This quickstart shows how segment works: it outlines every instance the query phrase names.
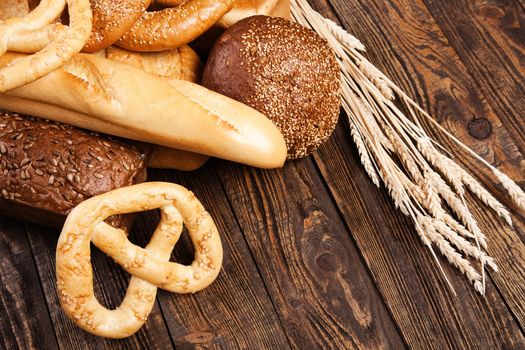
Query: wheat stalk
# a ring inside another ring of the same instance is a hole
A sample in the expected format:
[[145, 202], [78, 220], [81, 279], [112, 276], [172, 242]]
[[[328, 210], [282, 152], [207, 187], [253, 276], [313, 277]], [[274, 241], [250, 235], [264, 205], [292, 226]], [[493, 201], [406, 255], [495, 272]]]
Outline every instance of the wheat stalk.
[[[468, 207], [465, 198], [468, 192], [501, 217], [507, 224], [512, 225], [510, 213], [478, 180], [455, 162], [446, 149], [430, 137], [421, 126], [420, 118], [428, 120], [455, 143], [460, 149], [465, 151], [490, 169], [509, 194], [517, 208], [525, 209], [525, 192], [508, 177], [471, 150], [437, 122], [363, 55], [365, 46], [336, 23], [323, 17], [312, 9], [306, 0], [293, 0], [291, 4], [292, 16], [297, 22], [313, 29], [326, 39], [333, 49], [341, 69], [342, 85], [342, 106], [348, 116], [351, 136], [355, 143], [366, 172], [377, 187], [382, 182], [397, 208], [413, 221], [416, 232], [425, 246], [429, 249], [448, 285], [453, 289], [441, 266], [433, 248], [437, 249], [449, 262], [465, 275], [479, 293], [485, 293], [485, 265], [497, 272], [497, 266], [493, 258], [486, 253], [487, 241], [474, 216]], [[468, 259], [479, 260], [481, 271], [476, 270]], [[408, 112], [404, 113], [393, 100], [399, 101]]]
[[363, 140], [361, 135], [357, 129], [356, 125], [350, 122], [350, 129], [351, 135], [353, 139], [359, 154], [361, 162], [365, 169], [365, 170], [372, 181], [377, 187], [380, 187], [380, 180], [376, 170], [373, 164], [367, 148]]

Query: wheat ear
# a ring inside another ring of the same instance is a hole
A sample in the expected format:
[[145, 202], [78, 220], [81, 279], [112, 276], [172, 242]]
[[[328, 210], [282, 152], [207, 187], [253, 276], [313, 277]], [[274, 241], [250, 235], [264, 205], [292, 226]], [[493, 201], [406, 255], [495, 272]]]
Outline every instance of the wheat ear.
[[[453, 265], [465, 275], [479, 293], [485, 293], [485, 265], [497, 271], [496, 263], [483, 249], [487, 249], [487, 241], [474, 216], [467, 206], [465, 198], [467, 190], [511, 225], [512, 221], [509, 211], [471, 175], [448, 156], [450, 152], [430, 137], [422, 127], [420, 118], [428, 120], [463, 149], [490, 168], [498, 180], [511, 195], [512, 200], [521, 208], [525, 208], [525, 192], [509, 178], [473, 152], [434, 120], [405, 93], [363, 55], [365, 48], [361, 42], [333, 21], [324, 18], [312, 9], [306, 0], [292, 0], [292, 16], [298, 22], [313, 29], [326, 39], [333, 49], [341, 69], [342, 85], [342, 105], [349, 119], [351, 136], [355, 143], [366, 172], [376, 186], [382, 182], [397, 208], [414, 221], [416, 232], [435, 260], [448, 285], [453, 289], [435, 254], [434, 247]], [[476, 270], [470, 262], [470, 258], [481, 262], [481, 273]], [[394, 98], [406, 107], [407, 115], [394, 102]]]

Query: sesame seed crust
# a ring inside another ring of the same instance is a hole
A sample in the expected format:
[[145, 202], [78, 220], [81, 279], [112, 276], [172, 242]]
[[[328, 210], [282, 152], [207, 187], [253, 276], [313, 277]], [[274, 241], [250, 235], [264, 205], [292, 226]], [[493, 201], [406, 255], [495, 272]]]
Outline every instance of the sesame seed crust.
[[227, 13], [233, 6], [234, 0], [189, 0], [183, 2], [180, 6], [166, 8], [158, 11], [147, 11], [133, 25], [115, 44], [119, 47], [133, 51], [148, 52], [168, 50], [176, 48], [189, 43], [203, 34]]
[[92, 32], [84, 48], [83, 52], [96, 52], [110, 46], [123, 36], [142, 16], [152, 0], [90, 0], [91, 9], [93, 14], [93, 25]]
[[260, 111], [273, 121], [283, 134], [287, 144], [289, 159], [301, 158], [315, 151], [332, 133], [337, 123], [340, 105], [340, 71], [333, 52], [328, 43], [313, 31], [303, 26], [281, 18], [262, 16], [253, 16], [239, 22], [226, 31], [220, 38], [212, 51], [203, 75], [203, 84], [207, 87], [240, 101]]

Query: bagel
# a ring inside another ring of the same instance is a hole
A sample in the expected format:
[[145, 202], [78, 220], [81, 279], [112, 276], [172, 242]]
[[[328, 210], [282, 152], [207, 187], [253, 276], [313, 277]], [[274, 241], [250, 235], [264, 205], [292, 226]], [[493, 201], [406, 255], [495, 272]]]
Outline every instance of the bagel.
[[194, 40], [200, 36], [210, 28], [226, 14], [233, 7], [233, 0], [191, 0], [176, 7], [162, 9], [158, 11], [146, 12], [142, 16], [123, 37], [116, 42], [116, 45], [122, 48], [134, 51], [144, 51], [148, 52], [157, 51], [162, 51], [179, 47], [188, 43]]
[[151, 1], [152, 0], [90, 0], [91, 9], [93, 14], [93, 25], [92, 32], [83, 50], [85, 52], [91, 53], [99, 51], [110, 46], [123, 36], [145, 12]]

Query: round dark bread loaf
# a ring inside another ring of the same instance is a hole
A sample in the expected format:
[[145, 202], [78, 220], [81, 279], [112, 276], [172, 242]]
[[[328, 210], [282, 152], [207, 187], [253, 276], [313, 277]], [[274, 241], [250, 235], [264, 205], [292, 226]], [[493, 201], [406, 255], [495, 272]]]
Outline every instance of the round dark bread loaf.
[[240, 21], [228, 29], [219, 39], [213, 48], [203, 74], [203, 86], [244, 103], [263, 113], [272, 120], [284, 135], [288, 149], [288, 158], [292, 159], [304, 157], [317, 149], [332, 133], [338, 120], [340, 101], [340, 71], [333, 52], [328, 43], [313, 31], [303, 26], [285, 19], [265, 16], [253, 16]]

